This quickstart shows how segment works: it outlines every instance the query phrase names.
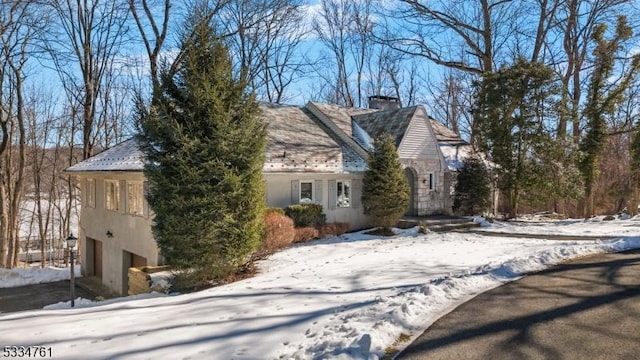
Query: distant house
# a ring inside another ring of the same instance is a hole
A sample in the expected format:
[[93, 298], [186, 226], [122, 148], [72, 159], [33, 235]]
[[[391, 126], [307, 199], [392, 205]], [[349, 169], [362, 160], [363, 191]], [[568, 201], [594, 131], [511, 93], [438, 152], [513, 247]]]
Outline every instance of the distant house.
[[[400, 108], [396, 99], [384, 97], [370, 97], [370, 109], [358, 109], [310, 102], [303, 107], [271, 104], [261, 104], [262, 116], [268, 124], [268, 140], [265, 163], [263, 169], [268, 207], [281, 207], [301, 203], [317, 203], [323, 206], [328, 222], [348, 222], [353, 230], [370, 226], [369, 220], [363, 213], [361, 203], [362, 179], [372, 141], [381, 132], [388, 132], [394, 137], [411, 191], [410, 204], [406, 214], [416, 216], [451, 212], [451, 189], [452, 173], [459, 161], [459, 149], [468, 145], [452, 132], [429, 118], [423, 106]], [[80, 221], [80, 238], [84, 247], [81, 257], [83, 275], [101, 277], [102, 282], [118, 293], [127, 294], [127, 269], [134, 266], [161, 265], [163, 260], [151, 233], [152, 216], [144, 196], [146, 185], [143, 173], [143, 159], [135, 139], [130, 139], [68, 168], [67, 172], [78, 177], [82, 190], [82, 209]]]

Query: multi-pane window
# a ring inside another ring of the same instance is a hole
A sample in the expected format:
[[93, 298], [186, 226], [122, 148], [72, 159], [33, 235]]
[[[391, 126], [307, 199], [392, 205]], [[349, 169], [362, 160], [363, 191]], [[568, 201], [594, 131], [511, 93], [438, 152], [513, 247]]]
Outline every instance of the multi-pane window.
[[143, 183], [138, 181], [128, 181], [127, 184], [127, 213], [135, 215], [143, 215]]
[[350, 207], [351, 199], [351, 186], [350, 181], [346, 180], [337, 181], [337, 200], [336, 207]]
[[105, 206], [107, 210], [111, 210], [115, 211], [119, 210], [119, 182], [116, 180], [105, 180]]
[[95, 206], [95, 179], [87, 179], [86, 182], [86, 194], [85, 198], [86, 204], [84, 204], [88, 207], [94, 208]]
[[300, 182], [300, 203], [304, 204], [307, 203], [312, 203], [313, 201], [313, 182]]

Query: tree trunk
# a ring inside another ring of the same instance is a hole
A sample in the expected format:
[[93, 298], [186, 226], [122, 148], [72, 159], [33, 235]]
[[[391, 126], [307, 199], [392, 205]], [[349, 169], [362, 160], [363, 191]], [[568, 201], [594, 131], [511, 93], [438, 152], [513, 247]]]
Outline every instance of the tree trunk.
[[512, 219], [517, 217], [518, 209], [518, 205], [519, 191], [516, 187], [510, 191], [510, 199], [509, 204], [510, 204], [509, 208], [508, 219]]
[[[8, 245], [9, 241], [8, 234], [8, 213], [7, 202], [5, 201], [7, 197], [6, 188], [2, 180], [4, 174], [0, 174], [0, 267], [6, 268], [7, 266]], [[2, 159], [0, 159], [0, 163], [2, 163]]]

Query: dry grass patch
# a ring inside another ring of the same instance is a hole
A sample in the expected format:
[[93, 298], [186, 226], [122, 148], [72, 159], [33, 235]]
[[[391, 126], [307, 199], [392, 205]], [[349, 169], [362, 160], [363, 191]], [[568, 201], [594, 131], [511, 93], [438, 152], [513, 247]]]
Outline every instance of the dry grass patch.
[[394, 356], [396, 356], [400, 350], [398, 348], [399, 346], [404, 344], [411, 340], [411, 336], [407, 335], [408, 334], [401, 333], [394, 343], [385, 349], [385, 353], [381, 360], [390, 360], [394, 358]]

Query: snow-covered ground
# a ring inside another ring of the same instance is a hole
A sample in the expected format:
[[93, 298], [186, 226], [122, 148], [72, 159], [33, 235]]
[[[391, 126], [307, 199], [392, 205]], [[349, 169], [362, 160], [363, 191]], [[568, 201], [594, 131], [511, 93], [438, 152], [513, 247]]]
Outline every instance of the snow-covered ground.
[[407, 230], [390, 239], [355, 233], [296, 246], [276, 254], [259, 264], [259, 273], [253, 278], [191, 294], [167, 296], [154, 295], [150, 298], [127, 298], [103, 303], [83, 304], [74, 309], [56, 309], [0, 314], [0, 344], [51, 346], [53, 357], [63, 359], [162, 359], [166, 358], [219, 359], [376, 359], [403, 334], [413, 338], [440, 317], [477, 294], [518, 278], [527, 272], [539, 270], [567, 259], [591, 254], [640, 248], [640, 221], [631, 220], [597, 221], [568, 221], [541, 223], [495, 223], [484, 229], [542, 234], [624, 236], [616, 239], [567, 241], [501, 237], [497, 234], [438, 233], [418, 234], [416, 229]]
[[[53, 267], [41, 268], [33, 266], [26, 268], [16, 268], [11, 270], [0, 268], [0, 288], [5, 288], [29, 285], [69, 279], [70, 275], [70, 271], [69, 268], [55, 268]], [[80, 265], [74, 267], [74, 273], [76, 277], [81, 276], [80, 269]]]
[[557, 235], [568, 236], [575, 235], [589, 237], [600, 237], [607, 238], [631, 236], [638, 236], [640, 233], [640, 217], [636, 217], [630, 218], [626, 215], [621, 215], [618, 220], [608, 221], [604, 220], [604, 216], [593, 217], [587, 220], [581, 219], [573, 219], [553, 221], [541, 221], [540, 217], [532, 216], [525, 218], [520, 218], [516, 221], [500, 222], [495, 222], [490, 226], [482, 227], [481, 230], [486, 232], [503, 233], [511, 233], [533, 235]]

